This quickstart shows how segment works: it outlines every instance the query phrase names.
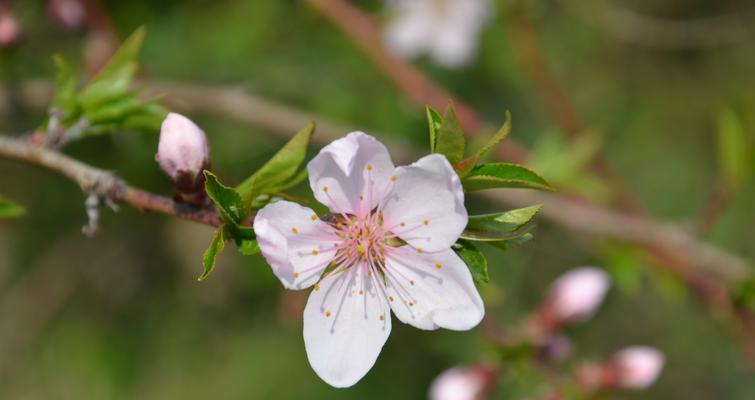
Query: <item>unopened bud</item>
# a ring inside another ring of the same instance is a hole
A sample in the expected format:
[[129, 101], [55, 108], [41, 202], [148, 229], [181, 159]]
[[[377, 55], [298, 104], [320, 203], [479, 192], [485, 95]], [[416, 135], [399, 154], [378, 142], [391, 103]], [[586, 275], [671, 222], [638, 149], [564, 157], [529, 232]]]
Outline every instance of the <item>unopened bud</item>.
[[0, 47], [8, 46], [20, 40], [22, 33], [21, 27], [13, 14], [10, 10], [4, 8], [0, 4]]
[[209, 152], [206, 135], [199, 127], [186, 117], [176, 113], [170, 113], [162, 123], [157, 155], [156, 159], [164, 172], [173, 179], [179, 191], [184, 195], [204, 194], [204, 176], [201, 172], [209, 167]]
[[593, 267], [582, 267], [569, 271], [561, 276], [552, 284], [547, 297], [541, 309], [541, 313], [549, 320], [550, 324], [558, 326], [564, 323], [573, 323], [582, 322], [592, 317], [602, 301], [610, 285], [610, 280], [607, 274], [600, 269]]
[[633, 346], [622, 350], [615, 354], [612, 360], [611, 364], [615, 370], [616, 378], [616, 385], [621, 388], [639, 390], [645, 389], [652, 385], [658, 378], [665, 364], [665, 358], [662, 352], [654, 348], [643, 346]]
[[429, 400], [484, 400], [493, 388], [498, 375], [497, 369], [485, 364], [475, 364], [470, 365], [458, 366], [447, 370], [440, 374], [432, 383], [429, 389]]
[[54, 19], [66, 28], [71, 29], [76, 29], [82, 26], [86, 18], [86, 11], [82, 0], [48, 0], [48, 11]]

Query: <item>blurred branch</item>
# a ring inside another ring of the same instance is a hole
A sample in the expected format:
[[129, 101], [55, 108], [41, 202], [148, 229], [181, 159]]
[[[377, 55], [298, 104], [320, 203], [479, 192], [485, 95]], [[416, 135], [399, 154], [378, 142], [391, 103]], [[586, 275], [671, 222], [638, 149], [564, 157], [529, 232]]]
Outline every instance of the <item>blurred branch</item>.
[[177, 217], [213, 226], [218, 226], [219, 222], [217, 214], [213, 211], [196, 209], [190, 206], [175, 202], [171, 199], [132, 187], [112, 172], [96, 168], [51, 149], [36, 145], [22, 139], [0, 136], [0, 156], [43, 167], [61, 174], [78, 184], [84, 193], [96, 195], [104, 199], [127, 204], [141, 211], [152, 211]]
[[629, 8], [617, 6], [614, 2], [596, 1], [586, 3], [567, 0], [560, 0], [563, 6], [570, 9], [579, 9], [586, 19], [593, 21], [599, 21], [603, 29], [624, 41], [635, 44], [648, 47], [671, 49], [691, 49], [716, 47], [730, 45], [745, 42], [754, 36], [755, 31], [752, 27], [755, 20], [755, 9], [749, 5], [740, 10], [723, 15], [691, 19], [666, 19], [642, 14]]

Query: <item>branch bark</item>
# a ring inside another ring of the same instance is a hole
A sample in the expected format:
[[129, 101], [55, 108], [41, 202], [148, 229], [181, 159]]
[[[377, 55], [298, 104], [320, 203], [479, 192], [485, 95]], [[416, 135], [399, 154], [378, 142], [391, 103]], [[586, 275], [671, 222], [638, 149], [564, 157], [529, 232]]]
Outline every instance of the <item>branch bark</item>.
[[51, 149], [30, 143], [22, 139], [5, 136], [0, 136], [0, 156], [30, 164], [37, 165], [61, 174], [78, 184], [84, 193], [97, 195], [102, 198], [129, 205], [141, 211], [150, 211], [173, 216], [212, 226], [219, 226], [219, 219], [217, 213], [213, 210], [198, 209], [188, 205], [178, 203], [169, 198], [155, 194], [130, 186], [122, 179], [112, 172], [96, 168]]

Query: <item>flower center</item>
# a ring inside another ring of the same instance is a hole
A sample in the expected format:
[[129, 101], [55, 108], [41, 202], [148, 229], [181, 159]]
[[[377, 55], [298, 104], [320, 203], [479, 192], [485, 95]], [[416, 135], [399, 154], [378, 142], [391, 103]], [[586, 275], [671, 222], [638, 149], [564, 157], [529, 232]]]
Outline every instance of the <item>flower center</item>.
[[340, 265], [344, 270], [356, 264], [362, 264], [382, 268], [385, 260], [384, 254], [389, 243], [394, 234], [385, 230], [383, 226], [383, 218], [381, 212], [375, 211], [362, 218], [350, 214], [344, 215], [337, 215], [332, 223], [342, 241], [337, 245], [338, 251], [334, 264]]

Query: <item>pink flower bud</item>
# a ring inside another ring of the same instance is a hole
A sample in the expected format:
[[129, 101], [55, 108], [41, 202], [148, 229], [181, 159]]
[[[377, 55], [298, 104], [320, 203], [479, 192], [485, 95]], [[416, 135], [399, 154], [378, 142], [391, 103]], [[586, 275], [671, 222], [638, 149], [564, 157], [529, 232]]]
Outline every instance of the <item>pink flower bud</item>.
[[496, 369], [485, 364], [475, 364], [471, 365], [459, 366], [447, 370], [440, 374], [432, 383], [429, 389], [429, 400], [480, 400], [485, 399], [494, 386], [498, 374]]
[[660, 351], [654, 348], [642, 346], [633, 346], [622, 350], [615, 354], [611, 363], [615, 369], [617, 386], [628, 389], [642, 390], [652, 385], [657, 379], [665, 363], [665, 357]]
[[12, 13], [8, 10], [0, 6], [0, 47], [8, 46], [18, 41], [22, 35], [22, 31], [18, 22]]
[[177, 113], [170, 113], [162, 123], [157, 155], [156, 159], [163, 171], [173, 179], [181, 193], [194, 193], [202, 190], [203, 180], [202, 171], [209, 167], [209, 151], [205, 133], [189, 119]]
[[84, 6], [82, 0], [48, 0], [48, 10], [54, 19], [66, 28], [71, 29], [76, 29], [83, 25], [86, 18], [86, 11]]
[[596, 267], [581, 267], [570, 271], [559, 277], [552, 285], [544, 305], [545, 313], [551, 316], [557, 325], [566, 322], [572, 323], [585, 321], [593, 315], [602, 301], [610, 285], [610, 279], [606, 273]]

